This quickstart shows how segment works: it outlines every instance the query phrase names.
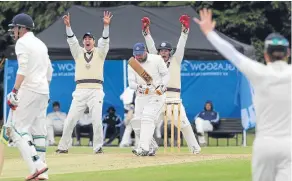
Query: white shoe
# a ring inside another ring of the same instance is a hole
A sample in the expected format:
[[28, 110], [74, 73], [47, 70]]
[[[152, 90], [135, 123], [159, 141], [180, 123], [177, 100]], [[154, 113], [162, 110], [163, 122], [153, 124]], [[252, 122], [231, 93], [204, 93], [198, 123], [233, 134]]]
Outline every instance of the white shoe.
[[39, 181], [40, 180], [48, 180], [49, 179], [48, 172], [43, 172], [45, 173], [41, 174], [37, 177]]
[[36, 164], [37, 169], [39, 174], [40, 175], [46, 172], [47, 172], [48, 168], [46, 163], [43, 162], [39, 159]]
[[198, 149], [193, 146], [192, 153], [195, 154], [200, 154], [201, 150], [201, 148]]

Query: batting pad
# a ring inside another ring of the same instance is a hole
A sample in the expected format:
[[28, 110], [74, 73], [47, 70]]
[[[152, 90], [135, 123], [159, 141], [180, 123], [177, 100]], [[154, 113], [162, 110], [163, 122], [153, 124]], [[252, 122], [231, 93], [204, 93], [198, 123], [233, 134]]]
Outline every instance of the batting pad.
[[9, 138], [6, 133], [7, 133], [7, 128], [4, 126], [2, 126], [0, 138], [0, 142], [1, 142], [5, 145], [7, 146], [9, 143]]

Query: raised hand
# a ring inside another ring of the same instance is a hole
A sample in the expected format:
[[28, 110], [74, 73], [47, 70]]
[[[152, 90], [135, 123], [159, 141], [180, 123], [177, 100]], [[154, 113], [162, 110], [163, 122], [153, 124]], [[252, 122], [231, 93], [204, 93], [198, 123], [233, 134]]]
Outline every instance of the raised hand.
[[148, 17], [144, 17], [141, 19], [142, 25], [142, 29], [143, 33], [144, 33], [148, 34], [149, 32], [150, 23], [150, 19]]
[[190, 26], [190, 17], [187, 15], [183, 15], [181, 16], [180, 16], [179, 20], [182, 25], [182, 30], [183, 32], [187, 32], [189, 30]]
[[212, 21], [212, 11], [209, 9], [208, 11], [205, 7], [204, 9], [200, 10], [200, 19], [202, 20], [200, 20], [196, 18], [193, 19], [200, 27], [203, 33], [206, 35], [210, 32], [215, 28], [216, 22], [214, 21]]
[[108, 26], [110, 24], [111, 20], [111, 18], [114, 16], [110, 13], [112, 12], [104, 11], [104, 15], [103, 20], [105, 26]]
[[70, 15], [68, 11], [68, 14], [63, 16], [62, 19], [63, 17], [64, 23], [67, 27], [70, 27]]

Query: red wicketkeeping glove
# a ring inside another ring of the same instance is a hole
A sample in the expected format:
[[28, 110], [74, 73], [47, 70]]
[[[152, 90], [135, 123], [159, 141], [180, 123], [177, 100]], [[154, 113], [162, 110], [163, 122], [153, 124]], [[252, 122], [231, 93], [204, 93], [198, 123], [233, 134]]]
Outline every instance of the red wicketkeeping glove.
[[150, 24], [150, 19], [148, 17], [144, 17], [140, 20], [142, 21], [142, 31], [145, 31], [146, 29]]
[[180, 16], [179, 20], [183, 26], [187, 29], [189, 29], [190, 23], [190, 17], [187, 15], [183, 15], [181, 16]]

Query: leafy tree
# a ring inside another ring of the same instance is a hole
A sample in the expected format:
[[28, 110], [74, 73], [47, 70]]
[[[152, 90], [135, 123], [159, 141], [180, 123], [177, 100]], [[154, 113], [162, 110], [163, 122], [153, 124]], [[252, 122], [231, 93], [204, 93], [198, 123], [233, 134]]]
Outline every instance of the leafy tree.
[[214, 13], [214, 17], [216, 21], [216, 29], [232, 38], [244, 43], [253, 45], [256, 49], [257, 60], [263, 61], [263, 41], [268, 34], [272, 32], [278, 32], [282, 34], [291, 41], [291, 2], [287, 2], [275, 1], [269, 2], [247, 1], [243, 2], [237, 1], [226, 1], [222, 2], [218, 1], [213, 2], [191, 1], [184, 2], [182, 1], [150, 1], [144, 2], [134, 1], [84, 1], [80, 2], [76, 1], [72, 2], [64, 1], [50, 1], [35, 2], [15, 1], [8, 1], [4, 2], [0, 2], [0, 51], [6, 48], [8, 45], [12, 43], [7, 33], [8, 27], [7, 27], [14, 15], [22, 12], [26, 12], [32, 16], [36, 25], [36, 34], [49, 26], [73, 5], [78, 5], [90, 7], [107, 7], [131, 4], [141, 6], [151, 6], [157, 7], [190, 5], [198, 12], [202, 7], [212, 8]]

